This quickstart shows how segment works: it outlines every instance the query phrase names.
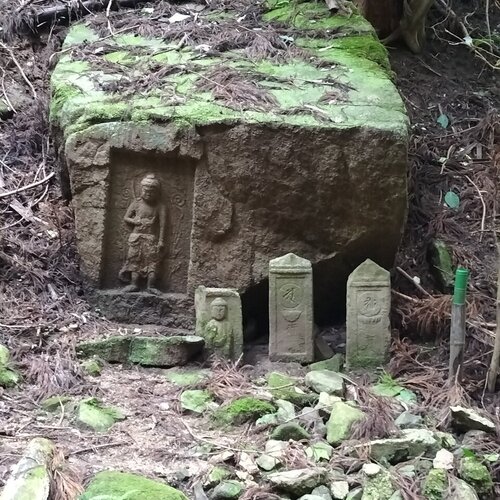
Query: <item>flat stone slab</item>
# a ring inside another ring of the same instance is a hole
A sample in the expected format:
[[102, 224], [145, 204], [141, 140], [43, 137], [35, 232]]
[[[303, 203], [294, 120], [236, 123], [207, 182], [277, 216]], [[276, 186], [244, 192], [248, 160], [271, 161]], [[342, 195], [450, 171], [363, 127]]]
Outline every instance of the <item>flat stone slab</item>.
[[[406, 212], [407, 118], [403, 104], [392, 80], [386, 52], [369, 23], [360, 16], [332, 16], [323, 2], [286, 3], [271, 0], [209, 8], [179, 23], [168, 24], [155, 13], [140, 12], [137, 30], [110, 36], [104, 14], [70, 29], [52, 78], [51, 119], [60, 160], [63, 193], [73, 201], [82, 274], [91, 288], [105, 291], [101, 308], [124, 321], [140, 314], [142, 320], [157, 322], [162, 300], [169, 304], [168, 294], [190, 296], [199, 284], [233, 288], [241, 292], [266, 279], [269, 260], [292, 251], [313, 262], [315, 285], [326, 303], [317, 300], [315, 318], [321, 322], [335, 300], [342, 300], [350, 265], [370, 257], [389, 268], [399, 243]], [[127, 212], [136, 210], [146, 181], [156, 184], [155, 218], [160, 213], [161, 229], [135, 229]], [[146, 274], [155, 270], [154, 286], [158, 299], [139, 299], [124, 288], [137, 265], [145, 288]], [[175, 310], [167, 308], [161, 324], [172, 324]], [[146, 27], [150, 37], [139, 36], [140, 27]], [[131, 306], [139, 301], [145, 308]]]
[[192, 335], [184, 336], [158, 337], [130, 336], [114, 336], [101, 340], [81, 342], [76, 347], [77, 354], [81, 357], [91, 357], [95, 356], [110, 363], [135, 363], [144, 366], [170, 367], [184, 365], [202, 351], [204, 344], [203, 338]]

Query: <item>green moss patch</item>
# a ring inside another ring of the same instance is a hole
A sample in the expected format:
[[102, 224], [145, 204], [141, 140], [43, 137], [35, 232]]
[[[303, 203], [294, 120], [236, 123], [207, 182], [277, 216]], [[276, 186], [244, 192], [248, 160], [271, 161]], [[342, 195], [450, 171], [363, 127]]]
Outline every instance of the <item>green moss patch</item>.
[[122, 500], [126, 498], [137, 500], [188, 500], [188, 497], [178, 490], [166, 484], [135, 474], [113, 471], [106, 471], [96, 474], [87, 487], [80, 500]]
[[254, 421], [266, 414], [270, 414], [276, 412], [276, 407], [271, 403], [252, 397], [242, 397], [220, 408], [214, 413], [213, 418], [214, 422], [219, 425], [238, 425], [248, 421]]

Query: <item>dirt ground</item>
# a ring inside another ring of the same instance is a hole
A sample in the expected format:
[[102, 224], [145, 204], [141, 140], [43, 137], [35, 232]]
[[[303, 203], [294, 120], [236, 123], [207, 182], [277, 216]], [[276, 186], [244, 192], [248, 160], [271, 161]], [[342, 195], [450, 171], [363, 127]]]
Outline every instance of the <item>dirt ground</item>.
[[[57, 168], [47, 117], [49, 76], [56, 60], [50, 56], [59, 49], [66, 28], [58, 25], [49, 31], [5, 39], [0, 46], [0, 79], [3, 87], [17, 84], [22, 95], [17, 113], [0, 124], [0, 342], [10, 347], [16, 366], [24, 376], [21, 387], [0, 391], [0, 487], [30, 438], [41, 435], [54, 439], [83, 482], [99, 469], [115, 467], [166, 479], [188, 491], [192, 483], [191, 478], [204, 472], [210, 463], [222, 459], [221, 452], [239, 450], [260, 440], [250, 427], [222, 433], [210, 428], [202, 417], [180, 416], [178, 404], [179, 387], [167, 381], [162, 370], [106, 366], [100, 378], [83, 375], [74, 354], [75, 340], [104, 333], [124, 333], [135, 326], [112, 324], [86, 303], [79, 275], [71, 205], [62, 199], [57, 178]], [[498, 72], [491, 68], [444, 31], [442, 13], [435, 11], [431, 16], [428, 47], [422, 55], [413, 55], [400, 45], [389, 49], [396, 82], [406, 104], [412, 127], [409, 162], [410, 203], [407, 227], [398, 257], [393, 275], [395, 343], [389, 371], [419, 393], [424, 405], [450, 402], [439, 398], [446, 379], [450, 296], [442, 294], [430, 272], [427, 256], [429, 241], [438, 236], [452, 248], [454, 264], [465, 266], [471, 270], [469, 317], [463, 398], [472, 398], [500, 423], [500, 396], [484, 394], [483, 389], [494, 337], [495, 287], [494, 206], [498, 196], [499, 126], [498, 106], [500, 98]], [[42, 412], [39, 405], [45, 397], [61, 393], [73, 396], [93, 396], [123, 409], [128, 418], [103, 435], [78, 428], [69, 415]], [[461, 197], [458, 211], [447, 208], [443, 202], [443, 195], [451, 189]], [[12, 29], [16, 6], [3, 1], [5, 27]], [[4, 193], [35, 182], [40, 185], [8, 196]], [[449, 124], [445, 129], [436, 121], [440, 115], [447, 115]], [[421, 278], [419, 288], [403, 272]], [[472, 16], [476, 29], [481, 30], [481, 16]], [[434, 379], [432, 384], [422, 382], [423, 372]], [[493, 27], [500, 19], [497, 12], [489, 20]], [[475, 2], [465, 2], [465, 8], [473, 8]], [[34, 2], [39, 7], [51, 2]]]

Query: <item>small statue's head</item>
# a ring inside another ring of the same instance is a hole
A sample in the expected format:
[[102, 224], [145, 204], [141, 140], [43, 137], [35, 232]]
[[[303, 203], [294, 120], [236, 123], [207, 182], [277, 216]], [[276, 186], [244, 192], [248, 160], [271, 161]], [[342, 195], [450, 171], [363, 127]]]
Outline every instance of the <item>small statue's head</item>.
[[221, 321], [226, 318], [227, 310], [227, 302], [221, 298], [217, 298], [212, 301], [210, 308], [211, 310], [211, 317], [216, 320]]
[[160, 182], [154, 174], [148, 174], [141, 180], [141, 197], [147, 202], [155, 202], [158, 198], [160, 194], [161, 186]]

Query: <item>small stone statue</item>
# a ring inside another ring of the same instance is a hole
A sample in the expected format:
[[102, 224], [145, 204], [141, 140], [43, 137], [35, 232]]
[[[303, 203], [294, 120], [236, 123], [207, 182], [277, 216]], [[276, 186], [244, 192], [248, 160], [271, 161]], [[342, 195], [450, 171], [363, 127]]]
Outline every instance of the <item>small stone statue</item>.
[[159, 265], [163, 256], [166, 219], [166, 209], [161, 200], [161, 184], [154, 174], [148, 174], [141, 180], [141, 196], [133, 201], [128, 208], [124, 217], [124, 222], [132, 228], [128, 241], [128, 250], [126, 259], [119, 275], [121, 280], [131, 282], [123, 290], [127, 292], [133, 292], [140, 291], [140, 282], [146, 280], [146, 291], [157, 294], [162, 293], [155, 288], [158, 275]]
[[233, 328], [231, 323], [227, 318], [228, 305], [225, 299], [219, 298], [215, 298], [210, 305], [210, 310], [211, 318], [208, 322], [205, 327], [204, 337], [208, 347], [219, 353], [222, 357], [233, 358]]

